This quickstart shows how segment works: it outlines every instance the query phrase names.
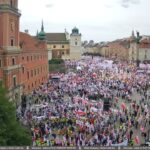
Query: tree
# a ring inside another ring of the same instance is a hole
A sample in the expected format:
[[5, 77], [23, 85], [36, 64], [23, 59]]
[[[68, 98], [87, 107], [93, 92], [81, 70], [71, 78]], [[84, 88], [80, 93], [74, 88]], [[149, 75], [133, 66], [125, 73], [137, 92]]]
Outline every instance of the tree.
[[29, 131], [18, 122], [16, 118], [16, 113], [15, 108], [12, 102], [9, 101], [6, 95], [6, 90], [1, 87], [0, 88], [0, 146], [26, 146], [31, 145], [31, 137]]

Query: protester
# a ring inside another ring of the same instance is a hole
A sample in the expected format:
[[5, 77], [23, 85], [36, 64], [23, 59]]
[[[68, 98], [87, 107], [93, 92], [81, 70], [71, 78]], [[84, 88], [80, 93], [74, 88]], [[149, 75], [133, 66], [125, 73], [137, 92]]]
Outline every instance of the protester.
[[[137, 145], [141, 144], [138, 135], [134, 132], [137, 131], [141, 133], [146, 132], [148, 124], [150, 123], [149, 94], [150, 92], [149, 87], [150, 79], [148, 74], [138, 74], [137, 69], [135, 65], [122, 62], [114, 65], [112, 60], [106, 60], [103, 58], [96, 58], [86, 57], [79, 61], [66, 61], [65, 64], [67, 69], [74, 69], [74, 72], [68, 71], [68, 73], [64, 74], [50, 74], [50, 78], [48, 82], [43, 84], [32, 92], [28, 99], [29, 103], [24, 114], [23, 118], [32, 129], [32, 138], [34, 146], [99, 146], [115, 146], [119, 145], [126, 146], [130, 144]], [[109, 102], [108, 111], [104, 109], [106, 100]], [[56, 81], [51, 78], [54, 75], [60, 78]], [[146, 140], [146, 133], [142, 139]], [[135, 99], [135, 95], [138, 95], [138, 99]]]

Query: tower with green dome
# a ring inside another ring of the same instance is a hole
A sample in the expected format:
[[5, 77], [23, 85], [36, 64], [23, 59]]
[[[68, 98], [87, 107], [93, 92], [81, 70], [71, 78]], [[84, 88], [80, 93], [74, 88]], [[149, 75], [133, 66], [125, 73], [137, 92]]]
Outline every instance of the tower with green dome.
[[38, 34], [38, 39], [41, 40], [46, 40], [46, 34], [44, 30], [43, 20], [42, 22], [41, 30]]
[[72, 59], [76, 60], [81, 59], [82, 54], [82, 50], [81, 43], [82, 45], [81, 40], [81, 34], [79, 33], [79, 29], [76, 27], [75, 26], [72, 30], [72, 33], [70, 35], [70, 59]]

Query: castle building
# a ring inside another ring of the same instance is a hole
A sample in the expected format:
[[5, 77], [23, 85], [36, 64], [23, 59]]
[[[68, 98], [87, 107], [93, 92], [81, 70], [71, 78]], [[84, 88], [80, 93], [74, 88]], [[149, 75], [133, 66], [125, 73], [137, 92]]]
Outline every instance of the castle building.
[[69, 36], [69, 34], [65, 29], [65, 32], [63, 33], [45, 33], [41, 32], [37, 34], [38, 39], [40, 39], [40, 37], [44, 35], [46, 39], [48, 52], [48, 58], [49, 60], [54, 59], [64, 59], [64, 60], [68, 59], [73, 60], [77, 60], [81, 58], [83, 51], [82, 53], [81, 40], [81, 34], [80, 34], [78, 29], [76, 27], [72, 29], [72, 32]]
[[44, 39], [40, 39], [38, 40], [26, 33], [19, 32], [19, 27], [20, 27], [19, 23], [21, 14], [19, 10], [18, 9], [18, 0], [0, 0], [0, 81], [1, 85], [5, 87], [8, 91], [8, 95], [10, 100], [15, 100], [16, 105], [20, 104], [22, 94], [31, 92], [34, 88], [38, 87], [41, 83], [46, 81], [48, 76], [48, 54], [47, 47], [46, 43]]

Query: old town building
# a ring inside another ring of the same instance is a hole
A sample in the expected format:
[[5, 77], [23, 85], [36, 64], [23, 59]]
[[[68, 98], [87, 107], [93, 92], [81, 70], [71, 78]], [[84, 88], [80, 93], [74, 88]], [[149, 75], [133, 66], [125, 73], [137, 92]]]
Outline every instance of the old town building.
[[19, 23], [20, 17], [21, 15], [19, 10], [18, 9], [18, 0], [7, 0], [3, 1], [1, 0], [0, 3], [0, 81], [3, 86], [8, 90], [8, 95], [10, 99], [11, 100], [15, 100], [17, 106], [19, 102], [20, 104], [21, 96], [22, 94], [31, 92], [34, 88], [38, 87], [41, 83], [46, 81], [48, 76], [48, 55], [46, 43], [44, 40], [38, 40], [26, 33], [19, 32]]
[[[69, 36], [69, 34], [65, 29], [65, 32], [63, 33], [47, 33], [41, 30], [39, 34], [38, 32], [36, 37], [39, 39], [41, 39], [41, 37], [45, 37], [47, 43], [48, 55], [48, 60], [55, 59], [62, 59], [66, 60], [67, 59], [74, 60], [72, 59], [76, 60], [80, 59], [83, 53], [82, 48], [81, 35], [78, 28], [74, 27], [72, 30], [72, 32]], [[43, 24], [42, 22], [42, 26], [43, 28]]]
[[67, 37], [66, 33], [46, 33], [47, 45], [49, 52], [49, 61], [52, 58], [64, 58], [64, 60], [66, 55], [66, 59], [69, 58], [70, 50], [69, 43], [69, 39], [67, 39]]

